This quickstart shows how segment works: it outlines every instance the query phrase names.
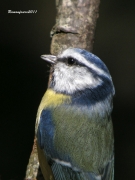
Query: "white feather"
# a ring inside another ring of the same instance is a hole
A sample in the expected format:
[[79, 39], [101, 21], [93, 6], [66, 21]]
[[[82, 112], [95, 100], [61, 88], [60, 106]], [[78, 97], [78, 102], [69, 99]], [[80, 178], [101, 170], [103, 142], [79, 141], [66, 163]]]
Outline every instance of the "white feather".
[[55, 65], [54, 69], [54, 73], [53, 73], [55, 84], [53, 88], [57, 91], [64, 91], [68, 93], [73, 93], [78, 90], [83, 90], [87, 88], [94, 88], [101, 84], [102, 84], [102, 80], [98, 78], [96, 80], [93, 76], [92, 73], [90, 73], [86, 67], [80, 66], [69, 66], [64, 63], [60, 62], [59, 62]]

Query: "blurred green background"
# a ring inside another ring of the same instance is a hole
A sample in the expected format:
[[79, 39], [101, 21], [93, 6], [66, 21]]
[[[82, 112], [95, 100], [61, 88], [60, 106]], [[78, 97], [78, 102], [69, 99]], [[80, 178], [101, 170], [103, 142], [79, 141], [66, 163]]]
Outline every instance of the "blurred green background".
[[[55, 2], [51, 0], [47, 1], [43, 0], [39, 1], [34, 0], [26, 1], [27, 0], [19, 1], [16, 0], [10, 1], [5, 0], [1, 5], [1, 21], [0, 58], [0, 134], [0, 180], [21, 180], [25, 177], [25, 172], [29, 157], [32, 148], [34, 133], [35, 118], [37, 109], [42, 96], [46, 89], [47, 85], [49, 70], [44, 61], [40, 59], [40, 55], [49, 53], [51, 39], [49, 35], [51, 29], [55, 22], [55, 17], [56, 13], [55, 6]], [[135, 179], [135, 96], [135, 0], [101, 0], [100, 9], [100, 15], [97, 24], [94, 47], [93, 52], [105, 62], [111, 73], [116, 90], [116, 94], [114, 100], [114, 106], [113, 117], [115, 140], [115, 180], [124, 180]], [[8, 10], [16, 11], [37, 10], [37, 13], [33, 14], [8, 14]]]

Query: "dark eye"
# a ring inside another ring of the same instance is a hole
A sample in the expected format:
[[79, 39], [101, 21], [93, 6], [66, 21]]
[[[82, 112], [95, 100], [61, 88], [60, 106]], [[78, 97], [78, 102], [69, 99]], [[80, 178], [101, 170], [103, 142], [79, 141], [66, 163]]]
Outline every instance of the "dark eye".
[[72, 58], [68, 58], [67, 60], [67, 64], [71, 66], [76, 64], [76, 60]]

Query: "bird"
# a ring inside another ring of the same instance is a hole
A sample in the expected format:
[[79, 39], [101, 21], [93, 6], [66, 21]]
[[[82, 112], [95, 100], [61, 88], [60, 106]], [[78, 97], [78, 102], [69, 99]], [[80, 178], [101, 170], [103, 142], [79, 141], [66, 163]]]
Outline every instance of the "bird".
[[67, 48], [58, 54], [57, 56], [53, 55], [42, 55], [41, 58], [50, 64], [51, 70], [51, 78], [50, 76], [48, 87], [42, 99], [37, 112], [35, 131], [38, 147], [38, 151], [40, 158], [40, 165], [42, 173], [46, 169], [45, 164], [41, 159], [45, 158], [52, 174], [54, 174], [47, 179], [44, 175], [45, 180], [53, 179], [58, 180], [114, 180], [114, 140], [113, 125], [111, 115], [113, 107], [113, 97], [115, 93], [115, 89], [113, 83], [112, 78], [108, 69], [104, 62], [100, 58], [84, 49], [76, 48]]

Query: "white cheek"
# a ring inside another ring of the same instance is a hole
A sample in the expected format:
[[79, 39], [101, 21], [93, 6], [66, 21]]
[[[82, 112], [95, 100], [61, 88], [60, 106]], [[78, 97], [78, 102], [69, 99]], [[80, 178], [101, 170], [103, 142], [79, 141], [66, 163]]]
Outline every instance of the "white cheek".
[[78, 90], [83, 90], [87, 88], [92, 88], [96, 87], [102, 83], [103, 82], [99, 79], [95, 79], [91, 73], [84, 67], [70, 67], [63, 63], [60, 63], [55, 66], [54, 75], [54, 79], [55, 83], [54, 90], [59, 91], [64, 91], [69, 93], [73, 93]]
[[83, 89], [88, 88], [92, 88], [96, 87], [103, 82], [99, 79], [95, 79], [92, 75], [93, 74], [88, 73], [90, 74], [86, 73], [82, 73], [82, 75], [77, 77], [76, 78], [74, 81], [74, 82], [77, 88], [77, 86], [78, 86]]

